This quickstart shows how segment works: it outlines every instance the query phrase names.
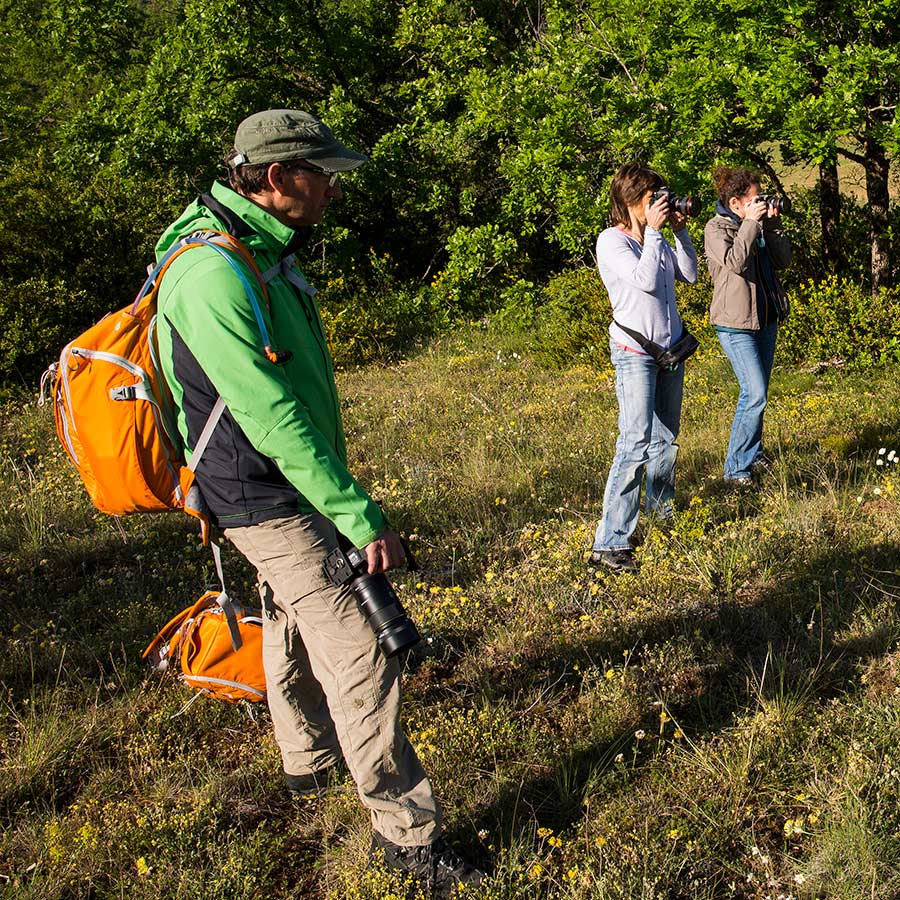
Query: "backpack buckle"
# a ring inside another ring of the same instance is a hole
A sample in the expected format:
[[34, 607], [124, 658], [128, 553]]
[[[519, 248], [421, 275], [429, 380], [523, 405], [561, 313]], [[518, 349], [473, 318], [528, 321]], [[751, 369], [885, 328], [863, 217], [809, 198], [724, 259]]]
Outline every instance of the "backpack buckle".
[[109, 389], [109, 394], [111, 399], [116, 401], [125, 400], [129, 400], [134, 401], [137, 397], [137, 393], [135, 385], [127, 385]]

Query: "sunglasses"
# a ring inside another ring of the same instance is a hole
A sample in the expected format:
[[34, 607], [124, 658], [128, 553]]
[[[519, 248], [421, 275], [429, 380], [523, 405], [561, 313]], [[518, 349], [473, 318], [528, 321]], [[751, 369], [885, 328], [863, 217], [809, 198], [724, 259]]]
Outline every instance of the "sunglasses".
[[330, 170], [320, 167], [298, 163], [295, 163], [292, 168], [302, 169], [328, 178], [328, 184], [329, 188], [333, 188], [340, 183], [341, 173], [336, 171]]

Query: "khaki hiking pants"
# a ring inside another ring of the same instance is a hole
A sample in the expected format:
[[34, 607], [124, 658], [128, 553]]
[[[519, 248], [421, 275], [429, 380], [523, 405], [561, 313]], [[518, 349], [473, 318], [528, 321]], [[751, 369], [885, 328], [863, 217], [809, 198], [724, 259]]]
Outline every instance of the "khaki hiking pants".
[[403, 846], [429, 844], [439, 836], [441, 812], [430, 783], [400, 724], [400, 664], [382, 654], [373, 632], [361, 614], [352, 591], [332, 586], [322, 573], [322, 560], [337, 544], [335, 528], [323, 515], [313, 514], [277, 519], [251, 526], [227, 529], [224, 534], [258, 570], [264, 611], [263, 656], [269, 706], [286, 773], [300, 775], [320, 770], [344, 758], [361, 798], [371, 814], [373, 828], [390, 841]]

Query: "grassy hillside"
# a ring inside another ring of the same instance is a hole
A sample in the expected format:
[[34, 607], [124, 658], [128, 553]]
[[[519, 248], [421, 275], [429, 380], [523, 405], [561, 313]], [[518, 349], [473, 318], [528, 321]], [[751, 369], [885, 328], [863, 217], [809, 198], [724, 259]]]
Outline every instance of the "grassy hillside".
[[[403, 365], [341, 375], [353, 468], [413, 543], [421, 570], [395, 579], [426, 639], [408, 662], [406, 725], [443, 802], [450, 839], [494, 874], [479, 898], [895, 898], [900, 895], [900, 522], [897, 514], [900, 384], [893, 369], [860, 375], [776, 369], [766, 439], [777, 463], [755, 492], [725, 491], [719, 476], [737, 387], [719, 355], [689, 363], [679, 469], [679, 511], [671, 528], [644, 527], [641, 575], [613, 578], [584, 564], [613, 448], [616, 411], [611, 373], [580, 367], [556, 372], [539, 367], [521, 346], [476, 334], [451, 338]], [[285, 797], [267, 716], [203, 699], [183, 709], [191, 695], [171, 678], [149, 675], [138, 654], [160, 625], [215, 581], [210, 558], [181, 517], [137, 517], [118, 524], [93, 512], [51, 432], [51, 415], [26, 403], [5, 404], [0, 435], [0, 569], [2, 720], [0, 735], [0, 898], [373, 898], [391, 895], [390, 879], [366, 871], [368, 821], [349, 783], [319, 803], [297, 804]], [[251, 599], [253, 577], [234, 551], [227, 553], [228, 572], [237, 594]]]

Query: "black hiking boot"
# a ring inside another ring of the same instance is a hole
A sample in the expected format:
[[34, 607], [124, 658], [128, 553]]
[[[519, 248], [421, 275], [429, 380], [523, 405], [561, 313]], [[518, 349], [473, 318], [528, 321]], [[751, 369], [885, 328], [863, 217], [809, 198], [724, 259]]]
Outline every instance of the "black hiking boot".
[[449, 899], [458, 885], [479, 885], [486, 875], [462, 858], [442, 837], [430, 845], [410, 846], [398, 846], [375, 832], [372, 838], [369, 854], [370, 861], [376, 861], [383, 856], [384, 864], [387, 869], [410, 874], [420, 883], [430, 897]]

